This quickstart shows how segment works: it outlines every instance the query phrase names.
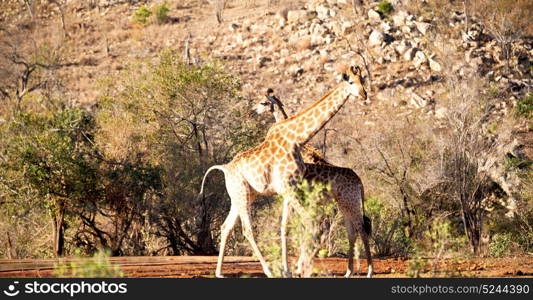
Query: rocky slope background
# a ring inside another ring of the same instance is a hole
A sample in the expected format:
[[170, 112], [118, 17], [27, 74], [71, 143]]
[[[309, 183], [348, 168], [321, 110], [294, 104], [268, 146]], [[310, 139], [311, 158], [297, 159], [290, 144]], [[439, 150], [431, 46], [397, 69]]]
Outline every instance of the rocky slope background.
[[[533, 49], [532, 4], [528, 1], [438, 1], [406, 0], [376, 1], [320, 0], [306, 1], [36, 1], [3, 1], [0, 16], [2, 33], [1, 90], [4, 103], [0, 120], [5, 136], [23, 137], [14, 124], [27, 124], [18, 117], [23, 112], [56, 120], [55, 111], [78, 109], [91, 120], [77, 138], [68, 137], [71, 152], [87, 146], [74, 165], [90, 164], [99, 188], [91, 191], [78, 187], [95, 184], [78, 179], [64, 161], [69, 155], [60, 154], [57, 164], [47, 165], [52, 156], [41, 143], [18, 147], [31, 154], [14, 165], [13, 140], [4, 137], [1, 156], [5, 171], [1, 178], [2, 228], [7, 233], [3, 256], [36, 256], [70, 253], [77, 248], [89, 253], [101, 248], [110, 248], [114, 254], [214, 254], [218, 229], [228, 205], [221, 178], [212, 181], [212, 194], [200, 205], [192, 204], [202, 173], [210, 164], [227, 162], [236, 153], [256, 143], [274, 119], [253, 114], [253, 105], [263, 100], [266, 89], [271, 87], [284, 104], [290, 116], [297, 113], [335, 86], [341, 73], [352, 64], [362, 66], [369, 97], [365, 103], [352, 99], [311, 142], [334, 164], [352, 168], [363, 178], [367, 197], [366, 208], [375, 223], [373, 250], [379, 255], [412, 255], [421, 252], [442, 256], [443, 250], [460, 252], [466, 244], [478, 255], [529, 255], [533, 246], [533, 178], [530, 165], [533, 158], [533, 128], [532, 63]], [[341, 229], [329, 225], [328, 254], [344, 252]], [[48, 230], [37, 239], [24, 227], [49, 210], [53, 218], [44, 218], [37, 223]], [[267, 225], [273, 203], [258, 201], [256, 220]], [[241, 236], [237, 235], [232, 242], [235, 254], [248, 253]], [[41, 172], [30, 178], [27, 173], [38, 165]], [[51, 177], [62, 184], [42, 187]], [[47, 198], [47, 205], [40, 205], [36, 195]], [[216, 78], [216, 84], [204, 87], [209, 78]], [[31, 215], [14, 222], [13, 216]], [[342, 222], [335, 215], [330, 223]], [[27, 194], [13, 192], [22, 187]], [[152, 219], [163, 213], [162, 221]], [[191, 96], [176, 100], [176, 95]]]

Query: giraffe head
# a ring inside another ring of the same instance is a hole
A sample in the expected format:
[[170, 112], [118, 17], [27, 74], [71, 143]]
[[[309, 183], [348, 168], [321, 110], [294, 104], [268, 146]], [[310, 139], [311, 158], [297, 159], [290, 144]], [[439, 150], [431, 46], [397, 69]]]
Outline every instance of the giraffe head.
[[270, 87], [266, 92], [265, 96], [266, 98], [265, 100], [260, 102], [254, 107], [254, 111], [259, 115], [268, 112], [272, 113], [277, 110], [283, 107], [283, 105], [279, 99], [275, 96], [273, 91]]
[[349, 93], [357, 97], [360, 96], [365, 100], [367, 99], [367, 94], [364, 88], [364, 84], [363, 79], [361, 73], [361, 69], [357, 66], [353, 66], [346, 70], [348, 71], [341, 76], [346, 83], [346, 87]]

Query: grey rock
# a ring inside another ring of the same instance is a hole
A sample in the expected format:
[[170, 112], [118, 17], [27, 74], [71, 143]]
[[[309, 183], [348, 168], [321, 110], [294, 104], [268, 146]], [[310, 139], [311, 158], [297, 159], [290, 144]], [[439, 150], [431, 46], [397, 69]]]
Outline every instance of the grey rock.
[[290, 23], [303, 23], [308, 20], [308, 11], [304, 10], [292, 10], [288, 12], [287, 17], [287, 21]]
[[431, 57], [428, 60], [430, 69], [433, 71], [437, 72], [441, 72], [442, 71], [442, 67], [441, 64], [436, 61]]
[[416, 27], [418, 31], [424, 35], [428, 32], [432, 25], [432, 24], [424, 22], [415, 22]]
[[405, 11], [403, 10], [401, 10], [397, 12], [392, 16], [393, 23], [396, 27], [400, 27], [404, 25], [409, 14]]
[[327, 7], [323, 5], [318, 5], [315, 9], [315, 10], [317, 13], [317, 15], [318, 19], [323, 20], [327, 20], [330, 16], [330, 9]]
[[369, 10], [368, 12], [368, 16], [369, 20], [375, 22], [379, 22], [381, 21], [381, 17], [379, 13], [374, 10]]
[[373, 30], [369, 37], [369, 46], [373, 47], [374, 46], [379, 46], [384, 41], [385, 37], [383, 33], [377, 30]]
[[411, 61], [414, 57], [416, 52], [416, 49], [412, 48], [410, 48], [406, 50], [406, 52], [402, 55], [403, 59], [407, 61]]

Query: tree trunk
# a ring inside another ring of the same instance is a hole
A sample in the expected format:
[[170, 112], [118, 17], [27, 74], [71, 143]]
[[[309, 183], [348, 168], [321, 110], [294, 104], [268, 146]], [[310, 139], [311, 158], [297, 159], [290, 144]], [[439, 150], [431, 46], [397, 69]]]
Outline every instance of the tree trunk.
[[212, 218], [210, 216], [209, 211], [209, 207], [206, 202], [206, 198], [203, 198], [202, 201], [201, 216], [198, 224], [197, 243], [203, 255], [213, 255], [217, 251], [212, 238], [211, 231]]
[[9, 232], [6, 232], [7, 236], [7, 247], [6, 252], [8, 260], [9, 259], [13, 259], [17, 258], [17, 255], [15, 250], [12, 244], [12, 242], [11, 237]]
[[59, 257], [63, 256], [64, 252], [64, 210], [61, 206], [58, 210], [58, 211], [54, 213], [53, 222], [53, 226], [54, 232], [53, 236], [54, 240], [53, 239], [54, 247], [54, 253], [56, 257]]
[[465, 233], [467, 236], [472, 251], [476, 256], [480, 254], [481, 230], [481, 219], [473, 212], [469, 211], [463, 207], [462, 211], [462, 215]]

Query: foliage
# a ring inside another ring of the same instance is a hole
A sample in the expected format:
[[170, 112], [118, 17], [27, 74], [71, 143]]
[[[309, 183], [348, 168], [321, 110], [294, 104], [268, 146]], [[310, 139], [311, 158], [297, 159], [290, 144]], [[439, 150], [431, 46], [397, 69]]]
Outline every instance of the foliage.
[[99, 102], [100, 109], [96, 117], [99, 130], [95, 138], [104, 158], [134, 166], [139, 164], [160, 170], [162, 186], [146, 204], [150, 209], [148, 216], [151, 234], [168, 241], [169, 246], [161, 248], [176, 255], [188, 253], [214, 254], [216, 250], [214, 240], [229, 204], [224, 196], [225, 190], [223, 180], [208, 180], [206, 196], [198, 202], [196, 198], [204, 171], [211, 164], [226, 162], [238, 152], [253, 145], [264, 131], [258, 127], [257, 121], [243, 118], [251, 109], [251, 102], [237, 94], [241, 84], [238, 79], [223, 71], [223, 66], [215, 61], [201, 66], [190, 65], [181, 61], [180, 55], [171, 51], [163, 51], [155, 61], [142, 61], [131, 65], [119, 75], [102, 83], [102, 96]]
[[60, 261], [54, 268], [54, 275], [60, 278], [122, 278], [124, 275], [119, 266], [111, 263], [109, 259], [110, 252], [100, 251], [91, 258], [85, 258], [80, 255], [80, 251], [78, 251], [74, 261]]
[[[15, 203], [27, 203], [29, 197], [31, 202], [35, 201], [38, 207], [48, 210], [51, 217], [54, 229], [54, 250], [57, 255], [62, 255], [64, 243], [63, 235], [66, 228], [65, 219], [70, 213], [92, 201], [98, 201], [101, 191], [97, 173], [96, 163], [90, 156], [92, 150], [87, 138], [90, 134], [93, 124], [90, 117], [82, 110], [78, 108], [63, 108], [57, 109], [52, 102], [48, 107], [44, 105], [40, 106], [32, 96], [22, 103], [27, 110], [14, 114], [13, 118], [1, 126], [3, 145], [3, 155], [6, 159], [0, 162], [0, 190], [6, 198]], [[20, 189], [32, 194], [19, 193]]]
[[[4, 114], [5, 122], [0, 123], [0, 189], [2, 229], [14, 233], [0, 238], [9, 246], [1, 251], [11, 257], [46, 256], [66, 254], [75, 247], [88, 254], [107, 248], [114, 255], [133, 255], [203, 253], [215, 254], [214, 238], [229, 201], [224, 200], [224, 181], [208, 186], [208, 195], [199, 202], [195, 201], [203, 171], [210, 164], [226, 161], [239, 151], [254, 144], [263, 131], [254, 120], [242, 121], [242, 116], [250, 110], [251, 103], [238, 95], [239, 81], [234, 77], [222, 71], [222, 66], [216, 62], [199, 67], [183, 64], [175, 53], [165, 52], [154, 62], [139, 62], [118, 76], [102, 82], [102, 95], [95, 115], [82, 109], [66, 105], [66, 100], [37, 97], [32, 94], [23, 98], [18, 109]], [[25, 229], [36, 225], [41, 229], [33, 233]], [[42, 230], [53, 227], [53, 231], [44, 235]], [[37, 242], [45, 246], [34, 247]]]
[[[298, 258], [297, 264], [292, 264], [290, 272], [294, 274], [298, 274], [302, 277], [311, 277], [323, 272], [313, 264], [313, 258], [317, 256], [322, 257], [330, 255], [327, 247], [328, 237], [331, 233], [331, 221], [337, 218], [336, 206], [334, 202], [329, 200], [330, 186], [303, 180], [293, 192], [295, 196], [295, 202], [290, 204], [291, 208], [288, 224], [288, 252], [293, 251]], [[265, 208], [261, 212], [269, 217], [261, 216], [262, 219], [268, 218], [267, 224], [274, 224], [274, 228], [262, 226], [259, 242], [272, 271], [277, 278], [282, 276], [281, 250], [279, 240], [279, 219], [283, 200], [283, 196], [278, 196], [276, 201], [271, 207]]]
[[321, 250], [324, 254], [324, 243], [327, 232], [326, 230], [328, 226], [325, 223], [335, 216], [335, 203], [330, 200], [331, 186], [304, 180], [297, 186], [296, 193], [296, 199], [297, 203], [292, 203], [296, 214], [290, 219], [289, 224], [293, 245], [299, 248], [299, 259], [297, 265], [297, 271], [303, 277], [309, 277], [318, 270], [313, 267], [313, 259]]
[[421, 273], [423, 273], [425, 268], [427, 264], [423, 258], [420, 250], [416, 250], [418, 251], [415, 251], [415, 255], [410, 259], [406, 273], [407, 276], [413, 278], [419, 278], [421, 277]]
[[500, 257], [505, 255], [509, 253], [510, 249], [509, 247], [512, 240], [512, 236], [509, 232], [505, 234], [497, 234], [492, 237], [492, 241], [489, 245], [489, 254], [494, 257]]
[[134, 11], [133, 16], [134, 21], [138, 22], [139, 23], [146, 24], [148, 20], [148, 19], [152, 14], [152, 13], [147, 7], [143, 5], [136, 10]]
[[393, 9], [393, 6], [389, 1], [383, 0], [379, 2], [376, 7], [377, 12], [383, 17], [385, 17], [389, 16]]
[[402, 226], [405, 220], [398, 218], [398, 212], [389, 206], [384, 204], [379, 198], [371, 197], [365, 199], [365, 212], [372, 221], [372, 230], [371, 241], [374, 247], [373, 255], [378, 257], [395, 256], [407, 256], [412, 250], [411, 242], [404, 231]]
[[163, 3], [156, 5], [153, 9], [156, 19], [158, 24], [161, 24], [167, 22], [168, 18], [167, 12], [168, 13], [170, 9], [165, 1]]
[[170, 10], [166, 2], [164, 2], [154, 6], [150, 9], [143, 5], [133, 12], [133, 21], [143, 24], [147, 24], [151, 16], [153, 16], [152, 22], [155, 22], [157, 24], [162, 24], [167, 22], [169, 17], [168, 18], [168, 13]]
[[519, 100], [518, 101], [516, 107], [516, 112], [518, 116], [524, 117], [528, 119], [533, 119], [533, 92], [531, 92]]

